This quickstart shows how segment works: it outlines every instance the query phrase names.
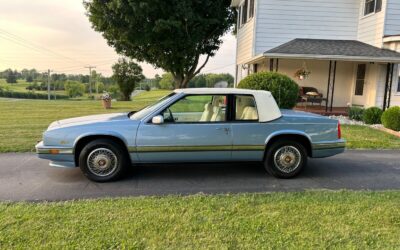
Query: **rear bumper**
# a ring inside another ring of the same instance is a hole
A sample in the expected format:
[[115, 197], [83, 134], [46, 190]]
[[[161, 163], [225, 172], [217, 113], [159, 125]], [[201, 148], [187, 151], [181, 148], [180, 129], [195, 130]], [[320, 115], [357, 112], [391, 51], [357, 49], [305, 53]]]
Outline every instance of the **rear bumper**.
[[333, 156], [344, 152], [345, 150], [345, 140], [338, 140], [336, 141], [323, 142], [317, 143], [313, 143], [312, 148], [312, 158], [323, 158]]
[[41, 142], [36, 145], [36, 154], [37, 152], [39, 158], [42, 159], [49, 160], [50, 162], [49, 166], [57, 167], [70, 168], [74, 168], [76, 167], [74, 154], [73, 152], [73, 148], [67, 147], [66, 147], [44, 146], [43, 142]]

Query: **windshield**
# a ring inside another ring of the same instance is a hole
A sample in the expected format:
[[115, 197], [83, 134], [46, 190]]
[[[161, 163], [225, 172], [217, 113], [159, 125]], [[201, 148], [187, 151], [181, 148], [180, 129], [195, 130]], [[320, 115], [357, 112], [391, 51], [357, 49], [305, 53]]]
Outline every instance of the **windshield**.
[[149, 114], [157, 109], [166, 103], [169, 99], [175, 95], [176, 95], [176, 93], [172, 93], [160, 99], [155, 103], [146, 107], [143, 109], [133, 114], [130, 118], [136, 120], [140, 120], [147, 116]]

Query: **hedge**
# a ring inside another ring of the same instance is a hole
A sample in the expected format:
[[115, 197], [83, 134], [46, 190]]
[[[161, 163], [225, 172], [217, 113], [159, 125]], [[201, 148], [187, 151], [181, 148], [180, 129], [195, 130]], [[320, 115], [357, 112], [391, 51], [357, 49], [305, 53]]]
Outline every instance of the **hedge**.
[[[20, 92], [4, 91], [0, 91], [0, 97], [8, 98], [25, 99], [38, 99], [45, 100], [49, 99], [47, 94], [30, 92]], [[56, 98], [59, 99], [69, 99], [69, 97], [65, 95], [56, 95]], [[54, 98], [54, 94], [50, 97]]]

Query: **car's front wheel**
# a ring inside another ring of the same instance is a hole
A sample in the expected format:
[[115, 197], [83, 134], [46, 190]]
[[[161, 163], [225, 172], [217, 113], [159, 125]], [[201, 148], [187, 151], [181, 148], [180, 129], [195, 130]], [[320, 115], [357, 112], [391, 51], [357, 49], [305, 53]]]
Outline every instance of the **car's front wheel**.
[[79, 165], [84, 175], [89, 179], [96, 182], [105, 182], [114, 181], [122, 177], [129, 163], [129, 158], [122, 146], [115, 142], [111, 140], [105, 139], [99, 139], [91, 142], [86, 145], [81, 152], [79, 158]]
[[275, 177], [280, 178], [286, 179], [291, 178], [298, 176], [307, 164], [307, 154], [306, 150], [303, 145], [297, 142], [293, 141], [285, 140], [281, 140], [283, 141], [278, 141], [271, 145], [266, 154], [265, 160], [264, 164], [267, 171], [269, 173]]

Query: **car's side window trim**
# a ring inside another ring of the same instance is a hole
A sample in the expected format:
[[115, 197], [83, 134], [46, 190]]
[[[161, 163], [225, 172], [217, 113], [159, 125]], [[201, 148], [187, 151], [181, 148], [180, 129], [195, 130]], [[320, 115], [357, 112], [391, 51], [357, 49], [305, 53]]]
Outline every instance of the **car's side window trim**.
[[183, 95], [179, 98], [168, 104], [167, 106], [160, 109], [153, 113], [156, 115], [151, 115], [151, 117], [144, 123], [148, 125], [153, 125], [152, 121], [152, 117], [159, 115], [162, 115], [163, 112], [181, 100], [190, 96], [225, 96], [227, 99], [228, 103], [226, 109], [225, 117], [225, 121], [205, 122], [180, 122], [178, 123], [168, 122], [164, 123], [169, 125], [196, 124], [202, 125], [211, 124], [225, 124], [230, 123], [229, 116], [230, 109], [229, 100], [229, 94], [187, 94]]
[[[259, 110], [258, 110], [256, 98], [255, 99], [254, 95], [248, 94], [234, 94], [236, 95], [232, 95], [232, 107], [231, 122], [234, 123], [261, 123], [259, 119]], [[237, 120], [236, 117], [236, 97], [238, 97], [239, 96], [245, 96], [252, 97], [254, 101], [255, 107], [257, 111], [258, 119], [256, 120]]]

